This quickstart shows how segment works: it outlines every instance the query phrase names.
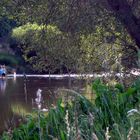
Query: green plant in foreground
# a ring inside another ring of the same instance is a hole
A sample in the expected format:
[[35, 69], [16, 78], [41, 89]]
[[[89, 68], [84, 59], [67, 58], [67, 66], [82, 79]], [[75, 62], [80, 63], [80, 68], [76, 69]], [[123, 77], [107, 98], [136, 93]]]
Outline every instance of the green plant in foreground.
[[97, 80], [92, 84], [93, 92], [96, 96], [95, 101], [90, 101], [81, 95], [74, 91], [70, 90], [64, 90], [67, 94], [67, 100], [59, 100], [56, 106], [49, 111], [47, 115], [40, 113], [40, 129], [38, 123], [38, 119], [28, 116], [27, 124], [23, 124], [19, 127], [14, 129], [12, 134], [3, 133], [2, 140], [38, 140], [41, 132], [41, 139], [44, 140], [78, 140], [76, 139], [85, 140], [89, 140], [93, 139], [98, 140], [122, 140], [139, 139], [140, 123], [140, 114], [139, 110], [140, 96], [140, 82], [136, 81], [132, 86], [127, 89], [125, 89], [122, 85], [118, 84], [113, 87], [107, 86], [100, 81], [101, 80]]
[[[94, 82], [93, 87], [95, 93], [97, 97], [95, 101], [95, 105], [98, 109], [98, 117], [95, 119], [100, 119], [95, 121], [100, 122], [101, 128], [104, 129], [108, 127], [109, 127], [111, 137], [113, 137], [110, 139], [117, 140], [121, 139], [123, 140], [127, 139], [128, 136], [130, 131], [129, 129], [133, 127], [132, 126], [128, 117], [127, 114], [128, 111], [134, 108], [138, 108], [139, 106], [140, 97], [139, 96], [140, 92], [139, 88], [140, 82], [138, 81], [135, 82], [132, 86], [127, 89], [124, 89], [124, 87], [122, 85], [118, 84], [113, 87], [114, 88], [107, 86], [103, 85], [100, 80], [98, 80]], [[140, 115], [139, 117], [139, 123], [140, 121]], [[135, 131], [138, 131], [136, 128]]]

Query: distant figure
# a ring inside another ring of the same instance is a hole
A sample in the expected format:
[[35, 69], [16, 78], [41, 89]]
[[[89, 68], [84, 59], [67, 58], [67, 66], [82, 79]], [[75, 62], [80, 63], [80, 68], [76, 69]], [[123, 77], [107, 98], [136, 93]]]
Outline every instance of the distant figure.
[[2, 67], [3, 72], [2, 75], [2, 76], [6, 76], [6, 68], [4, 64]]
[[0, 76], [2, 76], [2, 65], [0, 65]]
[[14, 74], [14, 79], [16, 76], [16, 72], [12, 73]]
[[26, 73], [24, 71], [23, 76], [25, 82], [27, 79]]
[[4, 78], [6, 75], [6, 70], [5, 65], [1, 65], [0, 68], [0, 74], [1, 78]]
[[15, 79], [16, 77], [16, 69], [13, 69], [12, 72]]

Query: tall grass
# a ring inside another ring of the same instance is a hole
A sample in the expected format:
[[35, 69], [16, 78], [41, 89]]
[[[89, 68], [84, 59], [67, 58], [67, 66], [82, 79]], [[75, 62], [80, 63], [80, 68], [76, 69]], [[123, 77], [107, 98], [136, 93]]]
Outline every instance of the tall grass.
[[39, 116], [39, 122], [38, 117], [34, 118], [30, 116], [27, 117], [27, 123], [23, 124], [19, 127], [14, 129], [12, 133], [9, 134], [5, 132], [2, 136], [1, 140], [40, 140], [38, 139], [47, 140], [136, 140], [140, 138], [140, 107], [139, 109], [140, 101], [140, 81], [136, 81], [132, 86], [126, 89], [121, 85], [117, 83], [114, 87], [110, 86], [107, 86], [100, 81], [101, 80], [96, 80], [92, 85], [93, 95], [96, 96], [95, 100], [90, 101], [81, 95], [74, 91], [70, 90], [63, 90], [59, 91], [66, 95], [61, 99], [60, 99], [55, 107], [50, 109], [47, 115], [46, 115], [40, 111]]

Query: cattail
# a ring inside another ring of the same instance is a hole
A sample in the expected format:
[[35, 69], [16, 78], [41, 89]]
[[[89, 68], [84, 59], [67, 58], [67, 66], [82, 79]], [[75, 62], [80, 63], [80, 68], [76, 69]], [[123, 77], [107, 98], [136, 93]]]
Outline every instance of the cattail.
[[36, 97], [35, 101], [38, 107], [38, 121], [39, 135], [39, 139], [42, 140], [42, 135], [40, 123], [40, 117], [41, 105], [42, 95], [41, 94], [42, 90], [40, 89], [38, 89], [36, 94], [37, 98]]
[[108, 140], [112, 137], [109, 135], [109, 127], [107, 127], [105, 135], [106, 140]]
[[35, 99], [36, 101], [36, 103], [40, 103], [41, 101], [41, 94], [42, 90], [40, 89], [38, 89], [36, 94], [37, 98]]
[[131, 136], [133, 132], [134, 128], [132, 127], [131, 127], [129, 132], [127, 136], [127, 140], [131, 140]]
[[76, 140], [82, 140], [81, 133], [80, 129], [78, 129], [78, 131], [77, 135]]
[[93, 123], [94, 117], [92, 113], [89, 113], [89, 122], [92, 127]]
[[94, 132], [92, 134], [92, 140], [98, 140], [98, 138]]
[[65, 119], [66, 123], [65, 121], [67, 128], [67, 135], [69, 138], [70, 134], [70, 130], [69, 117], [69, 113], [67, 109], [66, 111]]

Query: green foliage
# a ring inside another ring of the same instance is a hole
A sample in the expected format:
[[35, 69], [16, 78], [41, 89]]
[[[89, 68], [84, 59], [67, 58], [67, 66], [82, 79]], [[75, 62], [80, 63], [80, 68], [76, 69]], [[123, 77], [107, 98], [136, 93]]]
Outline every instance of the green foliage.
[[[31, 38], [32, 39], [34, 39], [34, 40], [30, 40], [33, 41], [35, 41], [36, 43], [37, 39], [40, 39], [41, 35], [41, 33], [45, 32], [44, 33], [43, 35], [46, 37], [50, 37], [50, 38], [56, 35], [61, 34], [61, 33], [57, 27], [55, 26], [48, 25], [48, 26], [41, 25], [39, 26], [38, 24], [34, 23], [35, 24], [27, 23], [26, 25], [20, 26], [14, 29], [13, 30], [12, 37], [17, 39], [18, 40], [23, 41], [23, 44], [29, 37], [29, 40], [31, 36]], [[29, 35], [33, 35], [33, 37], [32, 36]], [[47, 35], [46, 33], [47, 30]]]
[[10, 19], [7, 17], [1, 17], [0, 20], [0, 37], [2, 37], [6, 36], [11, 32], [12, 28], [14, 28], [16, 26], [16, 22], [14, 20]]
[[[56, 71], [61, 71], [65, 70], [69, 74], [73, 72], [88, 73], [92, 73], [93, 71], [97, 71], [102, 69], [106, 70], [110, 70], [112, 69], [116, 71], [120, 65], [117, 60], [122, 56], [122, 47], [117, 44], [122, 42], [118, 39], [122, 37], [121, 36], [119, 30], [114, 36], [103, 27], [97, 26], [95, 32], [91, 34], [86, 35], [82, 34], [77, 34], [65, 33], [59, 30], [58, 26], [50, 25], [39, 25], [35, 23], [33, 24], [29, 23], [27, 24], [13, 29], [12, 36], [14, 38], [18, 41], [23, 52], [24, 59], [31, 64], [34, 70], [41, 72], [46, 72], [52, 73]], [[112, 36], [112, 42], [107, 42], [108, 40]], [[116, 25], [111, 25], [114, 27]]]
[[[134, 108], [138, 108], [140, 102], [140, 98], [139, 97], [140, 91], [138, 87], [139, 83], [138, 81], [133, 85], [127, 89], [124, 89], [124, 87], [122, 85], [118, 84], [113, 88], [108, 86], [106, 86], [99, 80], [98, 80], [94, 82], [93, 87], [96, 97], [95, 104], [97, 108], [97, 113], [99, 117], [96, 117], [100, 120], [96, 120], [97, 122], [99, 121], [101, 126], [101, 128], [105, 130], [105, 128], [109, 127], [110, 131], [111, 139], [127, 139], [129, 129], [133, 127], [130, 121], [128, 112], [132, 109]], [[140, 129], [135, 127], [133, 131], [134, 131], [138, 132], [139, 130]], [[131, 138], [136, 137], [135, 133], [134, 135], [132, 134]], [[140, 116], [139, 116], [137, 121], [139, 122], [140, 120]], [[132, 115], [132, 119], [133, 117], [135, 118], [135, 114], [134, 116], [133, 115], [132, 113], [130, 116]]]
[[[59, 45], [59, 40], [58, 40], [62, 33], [59, 30], [56, 26], [48, 25], [48, 26], [33, 24], [28, 23], [28, 24], [25, 25], [14, 29], [12, 34], [13, 38], [14, 38], [19, 41], [21, 45], [20, 46], [24, 53], [23, 57], [24, 55], [25, 60], [31, 64], [32, 64], [34, 70], [42, 71], [46, 71], [47, 68], [49, 68], [53, 70], [55, 69], [55, 65], [57, 65], [58, 64], [54, 62], [54, 56], [53, 56], [55, 52], [52, 51], [55, 49], [53, 49], [58, 43]], [[50, 54], [50, 58], [49, 56], [48, 54]], [[51, 51], [51, 55], [50, 53]]]
[[[109, 71], [113, 70], [118, 72], [118, 64], [116, 60], [123, 58], [126, 60], [122, 63], [126, 66], [131, 66], [133, 61], [136, 61], [132, 59], [131, 58], [135, 53], [132, 50], [132, 55], [130, 58], [131, 61], [129, 64], [127, 61], [130, 55], [129, 50], [130, 46], [135, 46], [135, 44], [120, 22], [114, 16], [114, 14], [104, 8], [103, 4], [97, 0], [81, 1], [66, 0], [62, 0], [52, 1], [48, 0], [32, 1], [34, 0], [23, 1], [1, 0], [0, 7], [1, 15], [9, 19], [15, 20], [20, 26], [14, 29], [13, 30], [12, 37], [16, 38], [19, 42], [21, 50], [23, 51], [23, 55], [26, 61], [30, 63], [33, 69], [39, 72], [47, 72], [51, 73], [63, 71], [63, 70], [68, 73], [76, 72], [79, 73], [91, 73], [94, 71], [104, 70]], [[10, 29], [9, 22], [4, 20], [1, 30], [6, 31]], [[38, 64], [35, 63], [38, 61]]]
[[[64, 0], [58, 0], [57, 2], [51, 1], [46, 1], [42, 0], [37, 2], [31, 1], [27, 2], [23, 2], [18, 8], [18, 10], [12, 9], [15, 11], [16, 15], [21, 23], [23, 22], [20, 27], [13, 29], [12, 37], [16, 38], [19, 42], [24, 55], [25, 60], [29, 62], [32, 66], [34, 70], [41, 72], [47, 72], [51, 73], [64, 71], [68, 73], [76, 72], [79, 73], [91, 73], [94, 71], [104, 70], [109, 71], [113, 70], [118, 72], [118, 64], [117, 60], [125, 56], [125, 60], [127, 58], [123, 51], [126, 46], [135, 45], [126, 31], [120, 23], [116, 19], [112, 14], [103, 8], [102, 4], [96, 1], [83, 2], [79, 1], [75, 2]], [[13, 8], [16, 4], [12, 3]]]
[[78, 66], [76, 63], [79, 61], [77, 61], [80, 57], [80, 51], [78, 47], [78, 37], [73, 38], [73, 36], [65, 33], [62, 33], [56, 26], [50, 25], [46, 25], [48, 26], [42, 25], [33, 24], [27, 23], [29, 24], [14, 29], [12, 35], [16, 40], [20, 42], [20, 47], [22, 50], [24, 55], [23, 55], [26, 61], [32, 64], [34, 70], [41, 71], [39, 72], [45, 71], [49, 71], [47, 72], [52, 73], [58, 70], [60, 71], [64, 69], [68, 72], [66, 73], [71, 73], [71, 71], [75, 72]]
[[14, 66], [14, 67], [18, 65], [20, 62], [21, 61], [20, 58], [17, 57], [13, 55], [2, 53], [0, 53], [0, 64], [6, 64], [4, 65]]
[[112, 140], [119, 140], [117, 139], [124, 140], [129, 138], [136, 139], [139, 135], [140, 126], [139, 128], [140, 118], [139, 104], [140, 102], [140, 82], [136, 81], [132, 86], [127, 89], [120, 85], [117, 85], [114, 87], [107, 86], [100, 81], [101, 80], [96, 80], [92, 86], [94, 95], [96, 93], [96, 97], [95, 101], [90, 101], [86, 99], [86, 98], [75, 92], [66, 90], [69, 94], [70, 91], [72, 94], [66, 97], [68, 100], [59, 100], [56, 106], [50, 110], [47, 116], [40, 113], [38, 114], [40, 119], [40, 123], [41, 129], [39, 129], [39, 124], [38, 119], [33, 118], [29, 116], [28, 119], [27, 124], [22, 125], [14, 130], [12, 134], [8, 135], [7, 133], [3, 133], [2, 139], [5, 140], [39, 139], [40, 134], [42, 139], [53, 140], [53, 139], [64, 140], [74, 140], [79, 138], [87, 140], [96, 139], [102, 140], [107, 139], [108, 136]]
[[[123, 123], [124, 122], [126, 121], [126, 117], [127, 111], [128, 111], [136, 106], [136, 101], [135, 97], [137, 96], [136, 88], [131, 87], [126, 90], [127, 91], [122, 92], [122, 89], [120, 87], [116, 86], [113, 90], [103, 84], [99, 81], [96, 81], [93, 85], [93, 89], [95, 90], [97, 98], [96, 97], [95, 103], [98, 108], [100, 107], [100, 109], [99, 113], [102, 113], [102, 119], [100, 120], [104, 121], [103, 123], [104, 127], [111, 126], [115, 123], [119, 123], [120, 119]], [[137, 102], [139, 102], [138, 100]]]

